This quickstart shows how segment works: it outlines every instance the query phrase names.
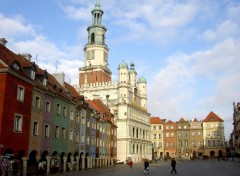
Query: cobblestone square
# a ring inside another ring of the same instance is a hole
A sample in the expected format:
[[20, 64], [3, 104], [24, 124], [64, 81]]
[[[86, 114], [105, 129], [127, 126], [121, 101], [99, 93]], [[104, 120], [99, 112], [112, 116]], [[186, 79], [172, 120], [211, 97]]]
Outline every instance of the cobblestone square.
[[[216, 159], [211, 159], [207, 160], [195, 160], [191, 161], [187, 160], [177, 160], [177, 165], [176, 169], [178, 174], [171, 174], [170, 172], [171, 170], [170, 161], [162, 161], [158, 163], [154, 164], [150, 164], [150, 174], [146, 174], [144, 175], [159, 176], [166, 176], [170, 175], [185, 176], [240, 176], [240, 164], [239, 159], [224, 161], [223, 160], [219, 161]], [[95, 169], [91, 169], [77, 172], [75, 171], [66, 173], [54, 174], [55, 175], [73, 175], [102, 176], [138, 176], [143, 175], [143, 164], [134, 164], [132, 169], [127, 165], [117, 165], [112, 167], [108, 167]]]

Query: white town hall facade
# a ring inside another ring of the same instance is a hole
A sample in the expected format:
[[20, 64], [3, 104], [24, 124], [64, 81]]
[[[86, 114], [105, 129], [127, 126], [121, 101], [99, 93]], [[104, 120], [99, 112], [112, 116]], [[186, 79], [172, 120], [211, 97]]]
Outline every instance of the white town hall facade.
[[79, 69], [79, 84], [76, 88], [80, 95], [84, 95], [86, 99], [101, 99], [111, 110], [114, 115], [114, 119], [117, 126], [117, 158], [124, 161], [130, 157], [135, 162], [140, 162], [144, 158], [152, 159], [152, 143], [150, 139], [151, 126], [150, 125], [150, 114], [147, 109], [147, 82], [143, 77], [137, 78], [137, 73], [135, 70], [133, 61], [129, 68], [127, 63], [123, 61], [119, 64], [118, 71], [118, 81], [114, 82], [111, 79], [112, 73], [108, 66], [108, 47], [105, 42], [105, 34], [107, 29], [102, 24], [102, 19], [103, 11], [101, 10], [99, 1], [97, 0], [94, 8], [92, 11], [92, 25], [87, 28], [88, 34], [88, 41], [84, 48], [85, 62], [84, 66]]

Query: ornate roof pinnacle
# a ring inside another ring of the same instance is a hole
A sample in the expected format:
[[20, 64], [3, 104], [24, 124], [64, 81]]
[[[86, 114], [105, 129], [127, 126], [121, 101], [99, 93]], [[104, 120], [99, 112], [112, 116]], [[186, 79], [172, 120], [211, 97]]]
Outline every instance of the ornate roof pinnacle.
[[100, 9], [100, 0], [96, 0], [95, 9]]

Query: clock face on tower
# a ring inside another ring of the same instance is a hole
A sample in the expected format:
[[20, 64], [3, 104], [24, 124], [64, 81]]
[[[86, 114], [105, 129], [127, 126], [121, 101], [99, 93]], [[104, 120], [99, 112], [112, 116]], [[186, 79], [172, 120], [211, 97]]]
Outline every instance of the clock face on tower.
[[89, 50], [91, 51], [87, 51], [86, 56], [87, 54], [86, 58], [87, 56], [87, 60], [91, 60], [95, 58], [95, 51], [93, 50]]
[[104, 61], [107, 62], [108, 62], [108, 53], [104, 52]]

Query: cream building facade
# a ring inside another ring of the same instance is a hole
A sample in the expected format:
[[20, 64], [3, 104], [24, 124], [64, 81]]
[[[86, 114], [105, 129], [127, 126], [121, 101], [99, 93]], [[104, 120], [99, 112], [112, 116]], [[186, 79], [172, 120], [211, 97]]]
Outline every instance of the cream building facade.
[[137, 73], [135, 70], [135, 66], [133, 62], [131, 63], [129, 68], [127, 63], [123, 61], [119, 64], [118, 71], [118, 81], [114, 82], [111, 79], [112, 73], [108, 66], [108, 53], [109, 49], [105, 41], [106, 33], [107, 29], [102, 24], [102, 19], [103, 11], [101, 10], [99, 1], [96, 1], [95, 7], [92, 11], [92, 25], [87, 28], [88, 34], [88, 41], [84, 48], [85, 60], [84, 67], [79, 68], [79, 85], [75, 87], [80, 95], [84, 95], [86, 99], [93, 99], [98, 98], [110, 108], [115, 117], [115, 122], [117, 126], [117, 159], [125, 161], [130, 158], [135, 162], [140, 162], [144, 158], [151, 159], [152, 153], [152, 148], [150, 138], [150, 114], [147, 109], [147, 82], [145, 78], [141, 77], [137, 79]]
[[164, 139], [163, 141], [164, 135], [163, 131], [164, 129], [164, 124], [165, 120], [162, 120], [158, 117], [151, 117], [151, 141], [153, 142], [154, 156], [155, 159], [163, 159], [164, 157]]
[[202, 126], [203, 124], [203, 133], [204, 151], [204, 155], [210, 156], [212, 157], [220, 155], [220, 156], [225, 154], [225, 148], [224, 143], [225, 145], [224, 128], [224, 121], [218, 116], [213, 112], [211, 111], [208, 115], [203, 121]]

